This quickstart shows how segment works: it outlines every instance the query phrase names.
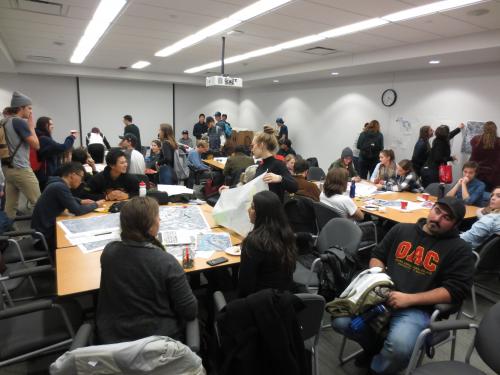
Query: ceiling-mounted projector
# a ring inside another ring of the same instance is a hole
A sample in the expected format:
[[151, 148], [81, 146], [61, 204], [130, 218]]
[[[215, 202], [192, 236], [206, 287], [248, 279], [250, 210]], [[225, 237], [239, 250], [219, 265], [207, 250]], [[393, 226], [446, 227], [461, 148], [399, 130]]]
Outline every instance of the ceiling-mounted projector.
[[218, 86], [219, 87], [231, 87], [242, 88], [243, 80], [240, 78], [236, 78], [220, 75], [222, 76], [218, 76], [206, 77], [206, 87]]

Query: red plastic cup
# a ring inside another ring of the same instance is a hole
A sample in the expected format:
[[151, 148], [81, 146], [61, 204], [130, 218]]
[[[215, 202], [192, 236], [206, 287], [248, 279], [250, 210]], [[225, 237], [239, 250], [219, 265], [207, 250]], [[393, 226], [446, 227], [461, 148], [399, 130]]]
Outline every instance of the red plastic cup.
[[407, 208], [408, 202], [406, 201], [402, 201], [400, 202], [401, 204], [401, 209], [405, 209]]
[[430, 194], [426, 193], [424, 193], [423, 192], [422, 197], [425, 201], [428, 201], [430, 197]]

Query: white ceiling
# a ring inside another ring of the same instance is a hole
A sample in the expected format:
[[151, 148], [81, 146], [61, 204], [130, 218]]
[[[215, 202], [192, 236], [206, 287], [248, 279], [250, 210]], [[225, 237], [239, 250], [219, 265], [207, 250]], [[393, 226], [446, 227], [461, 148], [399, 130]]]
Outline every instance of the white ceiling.
[[[220, 35], [166, 58], [153, 57], [156, 51], [254, 2], [253, 0], [128, 0], [128, 6], [84, 62], [78, 66], [69, 63], [69, 59], [98, 4], [98, 0], [50, 0], [63, 4], [64, 17], [15, 9], [16, 0], [0, 0], [0, 71], [82, 75], [107, 75], [140, 79], [167, 80], [178, 82], [201, 83], [205, 72], [193, 76], [182, 73], [185, 69], [220, 59]], [[442, 62], [439, 68], [460, 64], [500, 61], [500, 0], [490, 0], [468, 7], [380, 27], [375, 29], [257, 58], [226, 66], [226, 74], [244, 77], [245, 83], [266, 84], [277, 78], [281, 82], [320, 79], [336, 69], [344, 76], [396, 70], [430, 68], [427, 63], [429, 58], [439, 58]], [[296, 0], [274, 11], [236, 27], [241, 32], [227, 36], [225, 53], [227, 57], [341, 26], [432, 2], [428, 0]], [[328, 56], [319, 56], [303, 53], [304, 49], [317, 46], [333, 48], [339, 52]], [[117, 70], [119, 66], [129, 66], [139, 60], [148, 60], [153, 64], [139, 72]], [[474, 17], [470, 11], [487, 8], [488, 14]]]

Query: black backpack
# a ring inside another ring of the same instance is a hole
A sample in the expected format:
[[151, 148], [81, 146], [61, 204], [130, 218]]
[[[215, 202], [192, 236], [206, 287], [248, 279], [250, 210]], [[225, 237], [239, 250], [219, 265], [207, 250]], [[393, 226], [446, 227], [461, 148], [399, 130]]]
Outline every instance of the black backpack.
[[319, 282], [318, 294], [324, 297], [327, 302], [331, 301], [340, 296], [340, 295], [346, 288], [357, 274], [359, 272], [356, 260], [345, 253], [343, 249], [339, 247], [332, 247], [320, 255], [321, 263], [321, 268], [318, 274]]
[[379, 134], [375, 133], [367, 132], [360, 148], [360, 157], [365, 160], [373, 160], [378, 159], [381, 150], [377, 143], [378, 139], [378, 135]]

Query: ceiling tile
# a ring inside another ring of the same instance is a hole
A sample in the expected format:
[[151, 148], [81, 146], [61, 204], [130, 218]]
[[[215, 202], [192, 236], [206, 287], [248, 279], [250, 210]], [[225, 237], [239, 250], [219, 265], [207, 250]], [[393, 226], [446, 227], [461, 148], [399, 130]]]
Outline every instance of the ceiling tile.
[[[496, 29], [500, 28], [500, 2], [494, 1], [490, 1], [485, 3], [480, 3], [472, 6], [449, 11], [443, 14], [449, 17], [466, 22], [470, 24], [489, 29]], [[474, 16], [469, 13], [480, 9], [485, 9], [489, 10], [489, 13], [479, 16]]]
[[441, 37], [438, 35], [404, 26], [397, 24], [390, 24], [366, 31], [366, 33], [374, 35], [380, 36], [399, 41], [409, 43], [421, 42], [431, 40], [439, 39]]
[[304, 0], [310, 3], [322, 4], [326, 6], [369, 17], [379, 17], [391, 13], [407, 9], [412, 5], [405, 4], [397, 0], [378, 0], [374, 1], [358, 0]]
[[486, 29], [478, 26], [477, 26], [440, 14], [436, 14], [425, 17], [422, 17], [402, 22], [400, 25], [435, 34], [445, 37], [450, 37], [483, 31]]

